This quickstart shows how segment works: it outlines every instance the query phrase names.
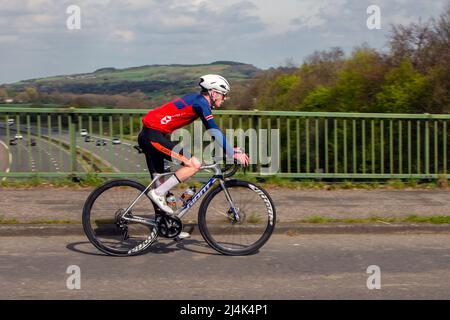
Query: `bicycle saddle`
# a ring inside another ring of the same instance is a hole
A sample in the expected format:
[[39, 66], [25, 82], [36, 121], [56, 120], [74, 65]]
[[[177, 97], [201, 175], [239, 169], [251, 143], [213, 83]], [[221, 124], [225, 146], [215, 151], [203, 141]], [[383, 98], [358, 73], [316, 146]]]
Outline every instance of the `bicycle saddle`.
[[143, 153], [143, 152], [142, 148], [138, 145], [134, 145], [133, 148], [135, 148], [137, 150], [139, 154]]

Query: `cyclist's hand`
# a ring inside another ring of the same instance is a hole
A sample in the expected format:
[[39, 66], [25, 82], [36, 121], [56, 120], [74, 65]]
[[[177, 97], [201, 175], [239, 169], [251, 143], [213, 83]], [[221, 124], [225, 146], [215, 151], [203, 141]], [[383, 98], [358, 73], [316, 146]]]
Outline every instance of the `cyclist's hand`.
[[248, 166], [249, 162], [249, 158], [247, 154], [238, 152], [235, 152], [234, 156], [232, 157], [237, 160], [239, 160], [237, 161], [245, 167]]
[[243, 153], [246, 151], [242, 148], [240, 147], [237, 147], [233, 148], [235, 154], [238, 153]]

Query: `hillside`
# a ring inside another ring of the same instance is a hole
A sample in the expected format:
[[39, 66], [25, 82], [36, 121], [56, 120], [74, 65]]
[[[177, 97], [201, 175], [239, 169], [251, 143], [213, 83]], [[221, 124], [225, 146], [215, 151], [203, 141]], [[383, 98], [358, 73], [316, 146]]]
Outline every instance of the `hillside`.
[[116, 69], [111, 67], [99, 69], [91, 73], [64, 75], [22, 81], [6, 86], [8, 90], [23, 91], [27, 88], [32, 87], [36, 88], [40, 93], [49, 94], [53, 92], [74, 94], [78, 95], [85, 94], [107, 95], [124, 94], [130, 94], [137, 91], [144, 93], [149, 99], [158, 100], [164, 96], [174, 96], [188, 92], [195, 88], [197, 79], [204, 74], [213, 73], [220, 74], [229, 79], [233, 86], [238, 86], [242, 81], [253, 78], [260, 70], [252, 65], [227, 61], [219, 61], [210, 64], [196, 65], [150, 65], [121, 69]]

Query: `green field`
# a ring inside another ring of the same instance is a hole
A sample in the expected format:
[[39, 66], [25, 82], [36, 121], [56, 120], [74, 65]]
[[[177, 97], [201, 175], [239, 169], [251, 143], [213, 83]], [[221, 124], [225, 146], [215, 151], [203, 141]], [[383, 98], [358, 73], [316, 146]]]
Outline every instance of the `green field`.
[[55, 104], [47, 103], [43, 104], [35, 103], [17, 103], [13, 104], [9, 103], [10, 104], [4, 104], [0, 103], [0, 108], [15, 108], [19, 109], [26, 108], [60, 108], [64, 107], [60, 104]]
[[253, 78], [260, 70], [252, 65], [232, 62], [215, 62], [217, 63], [198, 65], [152, 65], [122, 69], [108, 68], [99, 69], [91, 73], [64, 75], [43, 78], [24, 80], [7, 86], [19, 90], [28, 87], [35, 87], [42, 91], [47, 92], [55, 90], [62, 92], [85, 93], [122, 93], [124, 88], [129, 92], [136, 88], [143, 89], [139, 86], [147, 86], [149, 90], [153, 89], [165, 91], [166, 87], [181, 88], [181, 89], [195, 86], [196, 79], [205, 74], [212, 73], [220, 74], [226, 77], [232, 82], [239, 82], [243, 80]]

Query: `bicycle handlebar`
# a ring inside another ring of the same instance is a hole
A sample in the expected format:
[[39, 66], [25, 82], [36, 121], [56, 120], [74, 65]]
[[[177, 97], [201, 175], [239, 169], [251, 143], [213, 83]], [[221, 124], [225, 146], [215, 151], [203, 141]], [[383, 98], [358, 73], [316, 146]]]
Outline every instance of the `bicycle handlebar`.
[[[232, 164], [229, 164], [225, 163], [225, 165], [222, 169], [221, 167], [221, 172], [224, 177], [224, 178], [228, 178], [234, 175], [238, 171], [241, 166], [242, 165], [238, 163], [236, 159], [235, 158]], [[202, 170], [204, 170], [217, 168], [218, 162], [217, 164], [215, 160], [215, 163], [211, 165], [204, 165], [199, 168]], [[219, 160], [223, 160], [222, 158]]]
[[[225, 167], [223, 170], [223, 172], [224, 178], [228, 178], [234, 175], [239, 169], [242, 165], [240, 164], [235, 160], [234, 159], [234, 163], [229, 165], [225, 165]], [[226, 171], [231, 170], [228, 172]]]

